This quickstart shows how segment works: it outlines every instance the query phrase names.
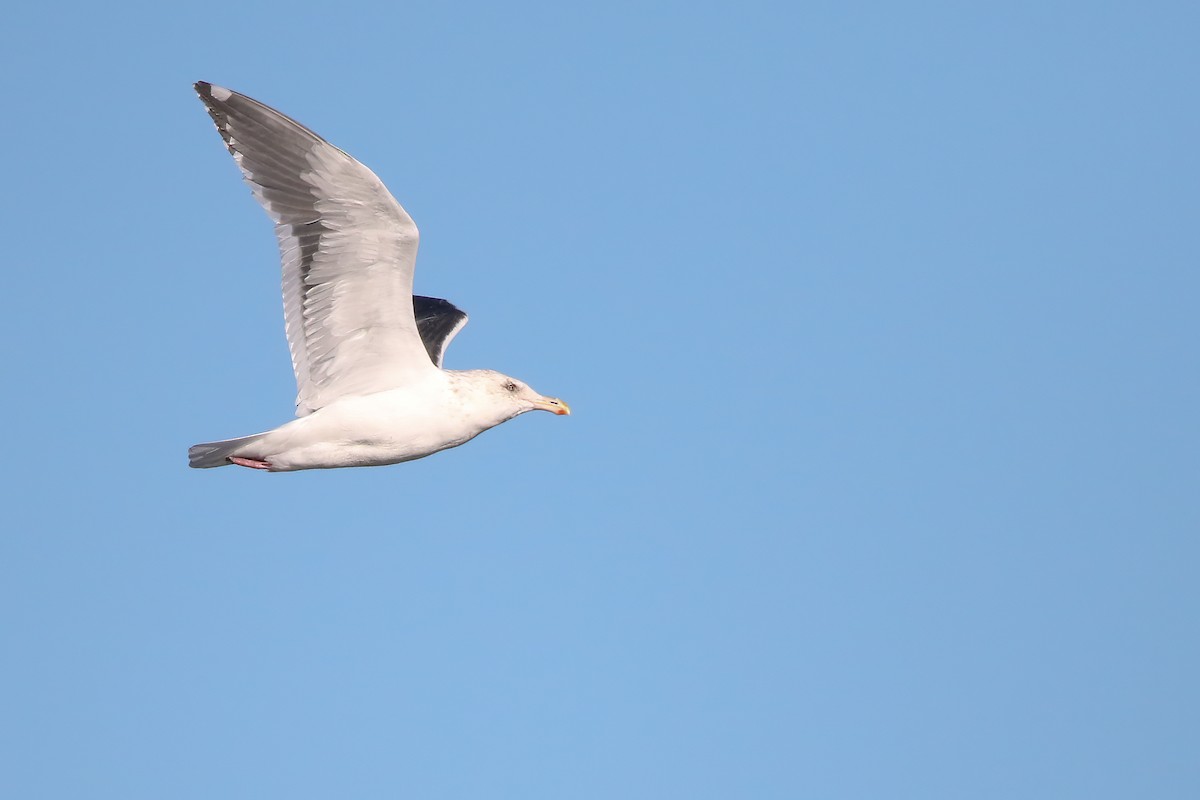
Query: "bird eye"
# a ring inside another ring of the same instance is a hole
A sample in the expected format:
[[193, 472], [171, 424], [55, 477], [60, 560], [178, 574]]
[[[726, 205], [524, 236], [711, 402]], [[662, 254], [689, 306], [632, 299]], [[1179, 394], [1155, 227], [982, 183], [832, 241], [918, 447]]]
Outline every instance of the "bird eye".
[[518, 389], [515, 383], [509, 380], [504, 386], [505, 389], [510, 392], [514, 392]]

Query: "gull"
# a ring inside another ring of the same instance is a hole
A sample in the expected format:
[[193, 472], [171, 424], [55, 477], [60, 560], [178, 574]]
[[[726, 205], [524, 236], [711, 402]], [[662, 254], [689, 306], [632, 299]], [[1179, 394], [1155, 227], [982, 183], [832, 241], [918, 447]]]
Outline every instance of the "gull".
[[273, 220], [281, 254], [285, 328], [297, 384], [296, 419], [264, 433], [191, 446], [188, 465], [197, 469], [234, 465], [272, 472], [385, 465], [418, 459], [464, 443], [487, 430], [528, 411], [543, 410], [564, 416], [571, 411], [564, 401], [539, 394], [522, 381], [491, 370], [443, 370], [445, 348], [467, 322], [467, 315], [446, 300], [412, 295], [412, 285], [419, 236], [415, 223], [372, 171], [298, 122], [245, 95], [203, 81], [193, 85], [258, 202]]

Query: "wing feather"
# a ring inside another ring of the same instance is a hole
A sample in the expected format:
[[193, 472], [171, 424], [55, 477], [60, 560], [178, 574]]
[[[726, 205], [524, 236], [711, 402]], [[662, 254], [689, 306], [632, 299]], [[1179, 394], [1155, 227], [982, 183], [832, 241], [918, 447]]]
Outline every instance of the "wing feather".
[[467, 324], [468, 315], [448, 301], [443, 299], [420, 296], [413, 296], [413, 305], [417, 326], [429, 356], [435, 366], [441, 367], [446, 349], [453, 338]]
[[285, 327], [297, 383], [297, 416], [306, 415], [341, 397], [400, 387], [432, 365], [413, 314], [412, 280], [420, 234], [410, 217], [369, 169], [294, 120], [246, 96], [201, 81], [194, 86], [257, 200], [274, 222], [281, 256]]

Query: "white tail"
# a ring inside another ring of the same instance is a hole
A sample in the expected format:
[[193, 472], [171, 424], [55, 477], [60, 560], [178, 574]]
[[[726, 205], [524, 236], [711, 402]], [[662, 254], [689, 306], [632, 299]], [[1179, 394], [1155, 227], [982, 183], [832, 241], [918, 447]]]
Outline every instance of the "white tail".
[[229, 465], [228, 457], [235, 454], [243, 447], [265, 435], [260, 433], [244, 437], [214, 442], [196, 444], [189, 448], [189, 466], [193, 468], [211, 468]]

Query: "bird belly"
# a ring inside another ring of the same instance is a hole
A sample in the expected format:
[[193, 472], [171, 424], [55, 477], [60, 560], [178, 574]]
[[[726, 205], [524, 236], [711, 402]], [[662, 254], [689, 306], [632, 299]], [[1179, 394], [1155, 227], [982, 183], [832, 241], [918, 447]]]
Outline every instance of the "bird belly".
[[277, 428], [254, 444], [252, 451], [237, 454], [269, 462], [271, 471], [288, 471], [363, 466], [379, 466], [414, 460], [465, 443], [486, 428], [468, 425], [440, 404], [398, 402], [381, 394], [366, 397], [346, 399]]

